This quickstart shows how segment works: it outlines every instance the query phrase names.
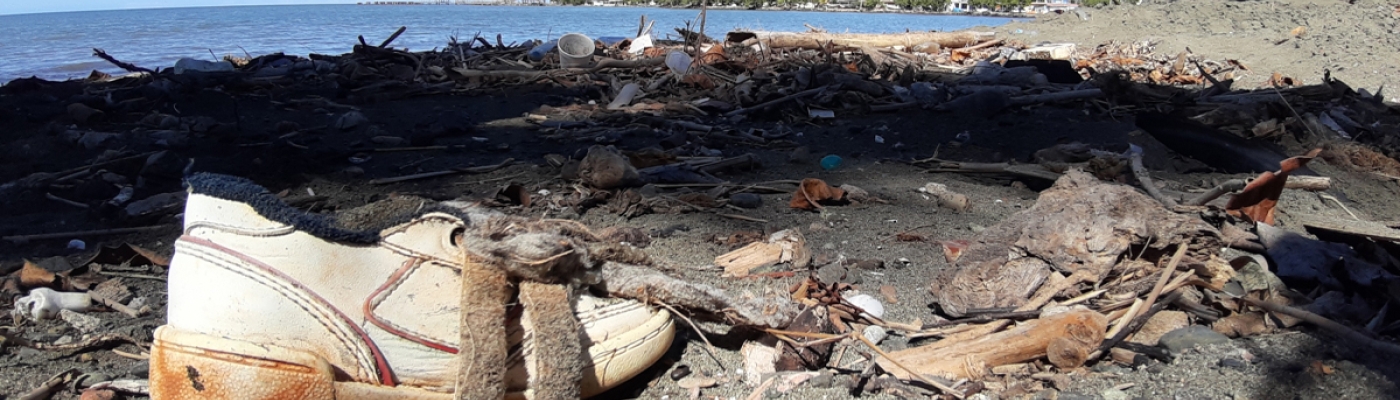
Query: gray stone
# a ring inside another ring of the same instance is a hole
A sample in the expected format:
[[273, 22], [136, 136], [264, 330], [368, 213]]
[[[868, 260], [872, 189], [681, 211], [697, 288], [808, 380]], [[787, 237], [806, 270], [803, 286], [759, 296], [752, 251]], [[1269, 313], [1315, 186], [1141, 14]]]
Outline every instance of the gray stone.
[[350, 130], [368, 122], [368, 118], [359, 112], [355, 111], [350, 111], [337, 118], [334, 124], [335, 128], [343, 131], [346, 130]]
[[60, 318], [67, 322], [81, 332], [86, 333], [94, 332], [102, 326], [103, 321], [98, 318], [78, 312], [64, 309], [59, 312]]
[[829, 264], [818, 269], [817, 273], [822, 282], [826, 284], [841, 282], [854, 283], [849, 280], [851, 276], [858, 276], [858, 274], [851, 274], [844, 266], [837, 264]]
[[1107, 400], [1130, 400], [1132, 397], [1128, 394], [1122, 390], [1110, 388], [1110, 389], [1105, 390], [1100, 393], [1102, 399]]
[[731, 204], [741, 208], [754, 209], [760, 207], [762, 204], [762, 199], [759, 195], [752, 193], [739, 193], [730, 196], [729, 204]]
[[1218, 365], [1221, 367], [1236, 369], [1241, 370], [1245, 369], [1247, 365], [1244, 361], [1238, 359], [1232, 358], [1224, 358], [1218, 361]]
[[1174, 330], [1163, 335], [1159, 340], [1159, 345], [1165, 348], [1173, 354], [1180, 354], [1185, 350], [1199, 346], [1206, 346], [1232, 343], [1230, 339], [1222, 334], [1216, 332], [1205, 326], [1194, 325]]
[[831, 388], [834, 382], [834, 376], [829, 372], [823, 371], [823, 372], [809, 380], [807, 384], [815, 388]]

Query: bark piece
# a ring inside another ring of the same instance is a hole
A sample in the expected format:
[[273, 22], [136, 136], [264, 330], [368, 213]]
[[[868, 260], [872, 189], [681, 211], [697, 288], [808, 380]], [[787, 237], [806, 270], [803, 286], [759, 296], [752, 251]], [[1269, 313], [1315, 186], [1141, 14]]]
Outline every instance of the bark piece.
[[596, 287], [614, 297], [633, 299], [646, 302], [661, 302], [677, 307], [721, 317], [733, 325], [762, 326], [773, 328], [784, 328], [801, 310], [797, 303], [785, 297], [767, 296], [761, 297], [748, 294], [732, 294], [713, 286], [689, 282], [668, 276], [655, 270], [639, 266], [608, 262], [602, 267], [601, 281]]
[[1275, 217], [1274, 209], [1285, 186], [1289, 174], [1295, 170], [1304, 168], [1306, 164], [1321, 153], [1321, 149], [1314, 149], [1305, 155], [1287, 159], [1280, 162], [1280, 169], [1275, 172], [1264, 172], [1256, 179], [1247, 184], [1242, 192], [1231, 197], [1226, 206], [1226, 211], [1231, 215], [1257, 222], [1273, 225]]
[[1069, 171], [1050, 188], [1043, 192], [1035, 205], [986, 230], [960, 250], [955, 263], [935, 278], [931, 287], [936, 302], [952, 317], [960, 317], [969, 309], [1022, 306], [1053, 270], [1068, 274], [1083, 271], [1090, 276], [1089, 282], [1098, 282], [1131, 247], [1145, 245], [1162, 253], [1170, 246], [1185, 245], [1198, 252], [1214, 252], [1221, 245], [1220, 232], [1197, 218], [1173, 213], [1154, 200], [1128, 186], [1103, 182], [1082, 171]]
[[52, 272], [47, 270], [35, 263], [26, 259], [20, 272], [20, 283], [22, 288], [46, 287], [51, 286], [56, 279], [56, 275]]
[[[950, 346], [942, 346], [931, 351], [919, 347], [893, 352], [890, 357], [920, 374], [939, 376], [951, 379], [976, 379], [984, 376], [994, 367], [1030, 361], [1047, 356], [1047, 350], [1053, 350], [1057, 355], [1051, 361], [1058, 360], [1067, 368], [1083, 362], [1080, 354], [1086, 355], [1102, 341], [1107, 327], [1107, 318], [1096, 312], [1085, 309], [1077, 309], [1031, 321], [1009, 330], [985, 336]], [[913, 378], [908, 371], [897, 367], [888, 359], [881, 358], [876, 361], [884, 370], [892, 372], [898, 379], [909, 380]]]

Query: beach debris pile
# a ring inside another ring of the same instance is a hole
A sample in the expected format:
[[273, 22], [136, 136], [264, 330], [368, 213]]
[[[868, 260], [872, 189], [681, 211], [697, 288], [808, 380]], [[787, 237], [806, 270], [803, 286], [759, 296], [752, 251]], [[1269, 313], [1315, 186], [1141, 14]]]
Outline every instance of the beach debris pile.
[[[742, 344], [743, 381], [756, 397], [808, 385], [844, 385], [854, 393], [877, 392], [906, 397], [966, 398], [980, 392], [1033, 394], [1046, 387], [1062, 389], [1089, 366], [1110, 363], [1132, 367], [1170, 361], [1190, 348], [1307, 325], [1389, 355], [1400, 351], [1388, 338], [1400, 331], [1400, 318], [1390, 311], [1400, 270], [1400, 226], [1386, 222], [1295, 216], [1283, 227], [1275, 210], [1291, 189], [1326, 198], [1334, 183], [1306, 167], [1317, 159], [1372, 179], [1400, 181], [1400, 111], [1377, 96], [1330, 79], [1310, 86], [1279, 75], [1263, 90], [1232, 88], [1231, 78], [1251, 71], [1238, 60], [1212, 61], [1190, 53], [1157, 54], [1151, 41], [1094, 46], [1017, 43], [979, 32], [918, 32], [895, 34], [729, 32], [720, 40], [683, 28], [673, 40], [660, 39], [644, 21], [634, 37], [575, 43], [566, 41], [513, 43], [478, 36], [427, 52], [392, 48], [401, 30], [375, 46], [361, 38], [349, 54], [297, 56], [281, 54], [217, 61], [184, 61], [160, 71], [129, 65], [99, 50], [97, 55], [138, 74], [65, 83], [22, 78], [0, 88], [0, 95], [48, 95], [54, 135], [74, 148], [99, 153], [78, 168], [33, 174], [0, 185], [0, 197], [37, 196], [116, 227], [97, 231], [37, 233], [2, 237], [18, 243], [168, 230], [177, 226], [184, 192], [179, 180], [192, 169], [191, 147], [213, 143], [265, 148], [267, 158], [325, 154], [349, 164], [341, 178], [378, 186], [500, 171], [518, 161], [436, 170], [396, 168], [401, 174], [367, 178], [362, 168], [386, 152], [462, 150], [466, 146], [435, 143], [441, 137], [470, 135], [475, 123], [469, 116], [446, 117], [425, 125], [421, 137], [382, 135], [364, 111], [374, 105], [425, 96], [474, 95], [498, 90], [542, 86], [563, 88], [573, 95], [565, 104], [542, 105], [524, 116], [545, 140], [578, 145], [586, 151], [545, 155], [543, 168], [559, 183], [546, 189], [505, 181], [480, 204], [504, 210], [599, 210], [627, 220], [647, 214], [704, 213], [751, 222], [769, 221], [731, 211], [759, 209], [763, 194], [789, 198], [786, 211], [826, 216], [837, 208], [886, 203], [877, 192], [809, 177], [738, 184], [736, 179], [771, 162], [751, 152], [718, 151], [719, 144], [791, 150], [793, 159], [810, 162], [793, 126], [870, 113], [933, 112], [985, 118], [1055, 104], [1112, 116], [1134, 117], [1141, 130], [1174, 152], [1234, 177], [1216, 182], [1181, 182], [1150, 176], [1140, 148], [1110, 149], [1074, 142], [1042, 149], [1028, 162], [980, 163], [932, 157], [899, 161], [933, 172], [1001, 176], [1046, 187], [1034, 205], [976, 233], [947, 238], [900, 231], [891, 240], [937, 245], [950, 266], [919, 285], [933, 297], [931, 314], [900, 322], [884, 312], [902, 293], [859, 282], [860, 272], [900, 266], [906, 261], [833, 258], [814, 253], [800, 227], [724, 234], [712, 240], [731, 249], [700, 270], [721, 281], [756, 280], [785, 292], [785, 297], [742, 297], [660, 273], [643, 251], [658, 232], [613, 227], [590, 234], [620, 261], [601, 271], [612, 295], [666, 303], [698, 316], [754, 330]], [[15, 347], [79, 356], [107, 348], [120, 357], [141, 359], [157, 321], [151, 314], [168, 259], [138, 246], [94, 247], [95, 256], [76, 264], [60, 258], [31, 261], [5, 272], [2, 289], [20, 326], [63, 320], [80, 334], [49, 337], [24, 328], [0, 328], [0, 349]], [[326, 116], [322, 126], [280, 121], [267, 132], [247, 132], [239, 117], [175, 114], [166, 107], [175, 99], [196, 99], [217, 110], [237, 109], [239, 96], [266, 96], [279, 107]], [[127, 394], [149, 393], [139, 380], [105, 380], [66, 371], [34, 389], [43, 397], [64, 387]], [[932, 182], [916, 190], [946, 212], [966, 212], [980, 206], [948, 184]], [[279, 192], [284, 203], [314, 211], [332, 209], [325, 194]], [[729, 378], [680, 372], [677, 384], [697, 395]], [[658, 147], [628, 148], [626, 137], [661, 137]], [[310, 139], [336, 133], [358, 133], [356, 144]], [[820, 161], [822, 169], [840, 168], [840, 157]], [[88, 243], [72, 239], [69, 248], [87, 251]]]

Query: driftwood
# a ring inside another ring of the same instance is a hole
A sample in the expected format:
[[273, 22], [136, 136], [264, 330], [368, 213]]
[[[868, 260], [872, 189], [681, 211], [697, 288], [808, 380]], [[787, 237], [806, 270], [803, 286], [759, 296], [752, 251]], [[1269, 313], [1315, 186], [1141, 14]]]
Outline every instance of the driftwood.
[[939, 348], [913, 348], [890, 353], [890, 359], [880, 358], [876, 363], [902, 380], [914, 379], [912, 374], [893, 364], [897, 362], [919, 374], [958, 379], [974, 379], [984, 376], [991, 367], [1023, 362], [1049, 356], [1052, 362], [1066, 368], [1072, 368], [1082, 364], [1092, 350], [1102, 342], [1108, 320], [1101, 314], [1087, 309], [1079, 309], [1041, 318], [1011, 329], [953, 345]]
[[498, 164], [486, 166], [465, 168], [456, 168], [448, 170], [427, 172], [396, 177], [370, 180], [369, 184], [376, 185], [387, 184], [407, 181], [420, 179], [424, 179], [464, 173], [477, 174], [491, 172], [509, 165], [515, 161], [512, 157]]
[[853, 48], [872, 47], [887, 47], [902, 46], [910, 48], [922, 43], [930, 42], [935, 43], [944, 48], [959, 48], [971, 46], [992, 38], [995, 34], [967, 31], [958, 32], [920, 32], [881, 34], [837, 33], [753, 32], [759, 40], [771, 48], [789, 48], [820, 49], [828, 45]]
[[[1242, 179], [1232, 179], [1222, 183], [1182, 204], [1189, 206], [1203, 206], [1225, 194], [1242, 191], [1249, 181]], [[1293, 189], [1317, 192], [1329, 190], [1331, 186], [1331, 178], [1315, 176], [1290, 176], [1285, 185], [1285, 189]]]
[[740, 277], [747, 276], [752, 269], [785, 262], [790, 262], [793, 269], [801, 270], [806, 268], [811, 261], [811, 252], [807, 248], [805, 239], [797, 229], [778, 231], [772, 235], [764, 242], [756, 242], [744, 247], [716, 257], [715, 264], [724, 268], [724, 276], [731, 277]]

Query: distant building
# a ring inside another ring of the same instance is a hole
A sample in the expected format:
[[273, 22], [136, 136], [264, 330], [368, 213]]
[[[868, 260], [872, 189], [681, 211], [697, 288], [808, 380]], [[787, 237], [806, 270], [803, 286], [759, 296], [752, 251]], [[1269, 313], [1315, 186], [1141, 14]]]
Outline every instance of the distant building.
[[1029, 8], [1029, 12], [1038, 14], [1059, 13], [1076, 10], [1078, 6], [1075, 0], [1040, 0], [1032, 3]]

